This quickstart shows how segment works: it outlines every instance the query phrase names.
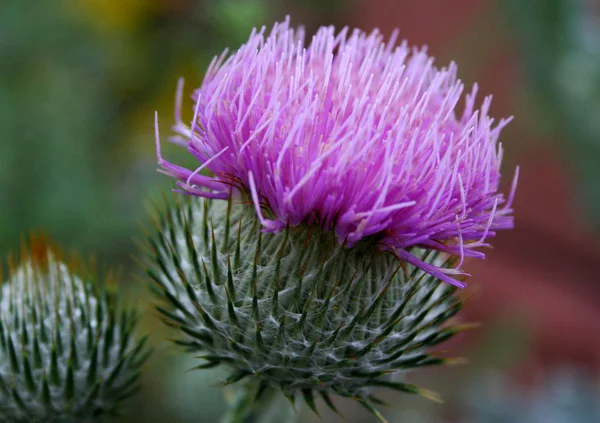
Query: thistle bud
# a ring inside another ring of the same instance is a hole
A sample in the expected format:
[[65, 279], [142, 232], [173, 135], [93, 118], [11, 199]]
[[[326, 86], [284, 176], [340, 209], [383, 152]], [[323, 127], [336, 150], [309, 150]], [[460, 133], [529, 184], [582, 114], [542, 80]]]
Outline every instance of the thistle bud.
[[43, 245], [35, 245], [30, 252], [25, 252], [19, 265], [14, 265], [0, 291], [0, 420], [4, 422], [67, 422], [94, 421], [98, 416], [115, 413], [120, 402], [138, 391], [139, 368], [147, 356], [144, 339], [137, 341], [133, 335], [138, 316], [134, 310], [118, 307], [115, 297], [90, 277], [82, 278], [57, 258], [57, 254]]

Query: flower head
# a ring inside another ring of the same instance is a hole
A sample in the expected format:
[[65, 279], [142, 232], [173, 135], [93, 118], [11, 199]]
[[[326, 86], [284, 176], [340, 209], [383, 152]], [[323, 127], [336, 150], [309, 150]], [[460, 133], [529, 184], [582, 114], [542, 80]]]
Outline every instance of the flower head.
[[[194, 92], [195, 108], [191, 126], [185, 126], [180, 117], [182, 83], [179, 87], [174, 142], [186, 148], [201, 163], [197, 169], [186, 169], [165, 161], [156, 142], [161, 170], [177, 179], [181, 192], [203, 197], [225, 199], [233, 192], [249, 193], [264, 231], [279, 231], [288, 225], [315, 224], [335, 232], [339, 241], [350, 247], [366, 237], [376, 238], [381, 248], [447, 282], [462, 286], [452, 275], [459, 274], [463, 257], [485, 257], [477, 248], [485, 246], [496, 230], [513, 228], [511, 204], [517, 177], [507, 200], [498, 191], [502, 150], [497, 137], [509, 118], [495, 123], [488, 115], [491, 100], [488, 96], [477, 110], [475, 103], [476, 85], [468, 96], [461, 114], [456, 109], [463, 96], [463, 84], [457, 78], [455, 64], [437, 70], [425, 49], [410, 48], [405, 41], [397, 46], [395, 33], [387, 43], [379, 32], [366, 33], [345, 28], [336, 34], [333, 27], [321, 27], [306, 48], [304, 30], [290, 28], [289, 20], [276, 24], [268, 36], [264, 29], [253, 32], [246, 44], [228, 58], [225, 53], [212, 61], [201, 87]], [[446, 269], [424, 262], [410, 251], [414, 247], [438, 250], [461, 257], [455, 269]], [[213, 176], [200, 173], [205, 167]]]

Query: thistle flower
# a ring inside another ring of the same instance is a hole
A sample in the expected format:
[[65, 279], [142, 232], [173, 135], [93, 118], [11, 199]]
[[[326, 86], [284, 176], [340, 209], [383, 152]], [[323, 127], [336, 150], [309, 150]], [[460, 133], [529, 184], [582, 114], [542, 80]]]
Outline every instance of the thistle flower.
[[48, 422], [70, 422], [93, 421], [100, 416], [115, 413], [120, 402], [138, 391], [139, 368], [146, 358], [145, 338], [138, 342], [132, 335], [137, 319], [135, 311], [116, 307], [114, 296], [102, 291], [100, 285], [77, 275], [43, 242], [35, 241], [30, 251], [24, 250], [20, 265], [15, 265], [0, 290], [0, 421], [12, 423], [37, 421]]
[[332, 409], [331, 393], [357, 400], [382, 419], [373, 390], [384, 387], [436, 398], [430, 391], [404, 382], [403, 372], [418, 367], [458, 362], [430, 349], [468, 327], [451, 321], [462, 305], [455, 288], [464, 286], [461, 267], [465, 257], [484, 257], [479, 250], [497, 230], [513, 227], [511, 204], [518, 174], [507, 199], [498, 190], [502, 150], [497, 140], [508, 119], [494, 125], [488, 114], [490, 97], [475, 111], [475, 86], [460, 117], [455, 110], [464, 90], [453, 64], [438, 71], [424, 50], [410, 49], [405, 42], [396, 47], [396, 34], [386, 44], [378, 33], [321, 28], [305, 49], [303, 29], [291, 30], [288, 20], [275, 26], [269, 35], [254, 31], [246, 44], [228, 58], [225, 53], [212, 62], [201, 87], [194, 92], [194, 116], [189, 128], [181, 121], [182, 82], [178, 85], [173, 142], [185, 147], [199, 162], [197, 169], [185, 169], [162, 158], [156, 121], [157, 152], [161, 171], [175, 178], [181, 192], [205, 199], [174, 204], [160, 211], [155, 233], [148, 236], [147, 271], [166, 323], [179, 329], [184, 337], [175, 342], [202, 355], [202, 368], [224, 365], [231, 370], [225, 385], [248, 380], [226, 422], [249, 421], [253, 401], [263, 405], [266, 391], [281, 390], [292, 402], [300, 393], [315, 411], [315, 395], [320, 395]]
[[[456, 111], [465, 87], [457, 78], [455, 63], [437, 70], [425, 49], [410, 48], [406, 42], [396, 45], [397, 32], [386, 43], [379, 32], [366, 33], [345, 28], [336, 34], [333, 27], [321, 27], [306, 48], [303, 28], [291, 29], [288, 21], [276, 24], [268, 36], [264, 29], [253, 32], [246, 44], [228, 58], [226, 52], [212, 61], [201, 87], [192, 96], [196, 103], [190, 127], [181, 122], [182, 83], [178, 88], [174, 142], [186, 148], [199, 162], [197, 169], [186, 169], [166, 161], [161, 155], [157, 132], [157, 151], [162, 171], [177, 179], [180, 191], [205, 198], [226, 199], [231, 190], [249, 193], [264, 231], [276, 232], [290, 226], [317, 224], [321, 229], [334, 231], [340, 243], [349, 247], [368, 237], [377, 239], [379, 247], [453, 285], [464, 286], [456, 277], [465, 257], [485, 257], [477, 248], [484, 247], [497, 230], [513, 228], [511, 205], [517, 181], [518, 168], [507, 201], [498, 190], [503, 147], [497, 142], [501, 130], [511, 119], [500, 120], [496, 126], [489, 116], [490, 96], [476, 109], [476, 84], [471, 91], [461, 114]], [[461, 258], [453, 269], [444, 268], [425, 262], [410, 252], [412, 247], [438, 250]], [[213, 176], [200, 173], [206, 168]]]

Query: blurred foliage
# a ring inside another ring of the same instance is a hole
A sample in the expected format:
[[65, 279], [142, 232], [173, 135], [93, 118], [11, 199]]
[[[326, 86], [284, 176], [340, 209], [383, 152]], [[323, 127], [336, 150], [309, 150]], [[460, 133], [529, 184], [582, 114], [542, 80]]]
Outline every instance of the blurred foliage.
[[130, 62], [116, 64], [113, 58], [119, 54], [116, 43], [106, 43], [85, 24], [72, 17], [68, 10], [44, 1], [33, 8], [26, 2], [8, 2], [0, 15], [0, 54], [2, 61], [0, 72], [0, 131], [3, 141], [0, 145], [0, 192], [2, 207], [0, 223], [0, 245], [4, 248], [14, 245], [25, 231], [43, 228], [65, 243], [89, 251], [94, 249], [102, 253], [122, 254], [126, 250], [135, 220], [140, 216], [141, 206], [152, 170], [151, 161], [149, 170], [136, 167], [123, 144], [126, 137], [128, 119], [137, 98], [143, 96], [141, 88], [129, 87], [125, 80], [145, 58], [128, 58]]
[[529, 387], [517, 386], [501, 373], [488, 371], [481, 373], [468, 384], [461, 386], [462, 397], [458, 403], [459, 404], [461, 419], [446, 418], [432, 413], [412, 412], [410, 421], [425, 423], [530, 423], [534, 422], [553, 423], [591, 423], [600, 421], [600, 393], [598, 384], [582, 372], [571, 369], [558, 369]]
[[600, 155], [600, 4], [595, 0], [498, 0], [499, 5], [507, 12], [508, 21], [516, 30], [517, 44], [521, 49], [523, 63], [536, 101], [535, 105], [539, 126], [553, 139], [561, 140], [564, 150], [573, 161], [573, 169], [578, 177], [580, 196], [596, 226], [600, 230], [600, 190], [598, 186], [600, 179], [599, 159]]
[[523, 376], [519, 370], [522, 358], [530, 348], [531, 334], [518, 324], [519, 316], [507, 316], [501, 320], [488, 323], [478, 342], [471, 344], [468, 350], [469, 365], [459, 366], [449, 372], [431, 372], [427, 385], [436, 387], [445, 399], [445, 404], [437, 407], [403, 401], [399, 404], [394, 402], [399, 410], [389, 414], [389, 422], [448, 423], [585, 423], [600, 422], [600, 383], [593, 375], [574, 367], [551, 369], [546, 372], [535, 372], [532, 382], [524, 383]]
[[466, 407], [464, 422], [469, 423], [485, 422], [490, 423], [526, 423], [533, 422], [556, 423], [588, 423], [600, 421], [600, 392], [596, 381], [592, 380], [589, 375], [569, 369], [554, 370], [554, 371], [528, 389], [523, 387], [516, 387], [503, 375], [496, 373], [483, 374], [469, 386], [465, 389], [463, 401]]

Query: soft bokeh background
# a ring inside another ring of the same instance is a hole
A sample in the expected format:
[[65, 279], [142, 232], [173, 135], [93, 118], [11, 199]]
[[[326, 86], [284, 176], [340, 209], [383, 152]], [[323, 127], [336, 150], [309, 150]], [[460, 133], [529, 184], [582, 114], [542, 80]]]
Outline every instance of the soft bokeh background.
[[[41, 229], [66, 247], [97, 256], [101, 264], [123, 269], [122, 289], [145, 300], [143, 284], [136, 279], [134, 239], [141, 239], [150, 200], [168, 191], [171, 181], [155, 172], [153, 110], [159, 110], [164, 138], [169, 134], [177, 77], [184, 76], [189, 87], [199, 84], [208, 61], [226, 47], [238, 47], [254, 26], [268, 25], [290, 13], [294, 24], [304, 23], [311, 31], [320, 24], [353, 25], [369, 30], [376, 26], [388, 35], [395, 26], [413, 44], [427, 44], [440, 66], [454, 59], [466, 84], [478, 81], [484, 93], [494, 94], [492, 115], [517, 117], [504, 132], [506, 183], [517, 163], [522, 171], [515, 207], [517, 227], [513, 232], [500, 234], [486, 262], [470, 262], [471, 287], [465, 294], [472, 299], [462, 319], [481, 321], [485, 325], [450, 345], [457, 354], [469, 357], [470, 365], [417, 373], [411, 379], [443, 392], [447, 402], [441, 406], [418, 398], [387, 395], [393, 407], [383, 410], [391, 422], [455, 423], [600, 422], [600, 121], [600, 4], [591, 0], [316, 0], [312, 1], [274, 0], [5, 0], [0, 7], [0, 253], [17, 248], [23, 233]], [[217, 372], [186, 372], [195, 362], [164, 342], [170, 336], [148, 306], [143, 330], [152, 332], [157, 352], [147, 365], [142, 392], [127, 404], [129, 415], [122, 422], [217, 422], [224, 403]], [[349, 422], [370, 422], [375, 420], [348, 401], [337, 402]], [[326, 412], [322, 421], [344, 421]], [[302, 409], [301, 422], [316, 421]], [[172, 157], [179, 153], [173, 148], [165, 152]]]

